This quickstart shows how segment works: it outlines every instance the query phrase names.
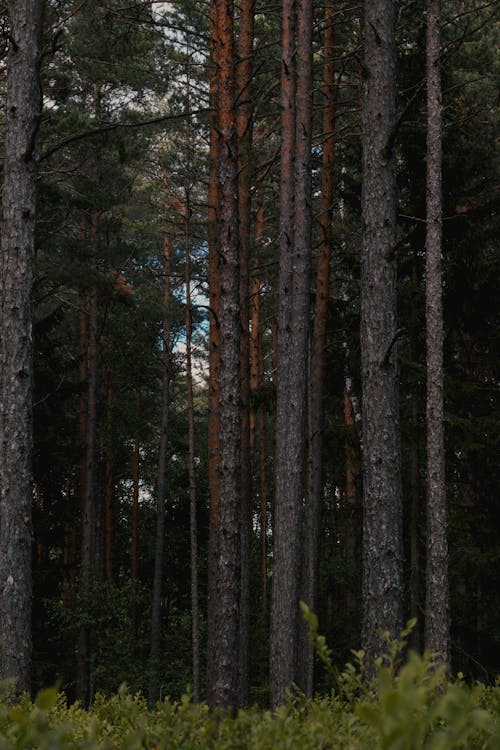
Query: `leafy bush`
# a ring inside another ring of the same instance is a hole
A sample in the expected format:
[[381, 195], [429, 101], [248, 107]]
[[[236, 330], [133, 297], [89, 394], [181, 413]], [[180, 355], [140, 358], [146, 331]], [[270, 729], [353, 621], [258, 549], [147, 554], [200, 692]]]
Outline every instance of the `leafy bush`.
[[187, 696], [176, 702], [167, 698], [150, 711], [141, 695], [133, 695], [123, 686], [111, 699], [98, 695], [90, 711], [85, 711], [77, 704], [68, 705], [65, 698], [54, 689], [42, 691], [33, 704], [27, 697], [18, 706], [10, 706], [6, 696], [0, 703], [0, 750], [255, 750], [498, 750], [500, 746], [500, 686], [467, 685], [460, 679], [449, 683], [442, 669], [435, 669], [429, 656], [411, 652], [401, 666], [405, 638], [388, 644], [387, 655], [378, 661], [376, 676], [370, 680], [366, 678], [362, 652], [354, 653], [354, 664], [348, 664], [341, 674], [334, 669], [326, 643], [318, 633], [314, 616], [306, 612], [318, 653], [334, 680], [335, 686], [330, 695], [310, 701], [297, 693], [290, 696], [289, 702], [274, 713], [256, 708], [240, 711], [235, 719], [223, 712], [210, 713], [205, 704], [194, 705]]

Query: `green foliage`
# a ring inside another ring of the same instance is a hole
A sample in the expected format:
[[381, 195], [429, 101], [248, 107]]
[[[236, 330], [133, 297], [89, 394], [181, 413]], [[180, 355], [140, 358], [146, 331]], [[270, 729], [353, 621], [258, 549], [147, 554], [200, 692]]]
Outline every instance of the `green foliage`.
[[[240, 711], [235, 719], [225, 712], [210, 713], [206, 704], [192, 704], [188, 695], [177, 701], [168, 698], [158, 703], [154, 710], [148, 710], [146, 701], [140, 694], [132, 695], [124, 685], [111, 697], [97, 696], [90, 711], [84, 711], [78, 703], [70, 704], [54, 689], [41, 691], [33, 704], [26, 696], [17, 706], [9, 705], [7, 688], [0, 706], [0, 750], [16, 748], [91, 750], [185, 750], [197, 748], [201, 750], [278, 750], [287, 748], [301, 750], [365, 750], [493, 750], [500, 746], [500, 686], [466, 685], [461, 677], [452, 683], [448, 682], [443, 669], [435, 669], [431, 658], [410, 652], [407, 661], [401, 666], [401, 657], [412, 622], [403, 638], [391, 643], [387, 654], [379, 661], [375, 678], [368, 681], [364, 675], [362, 652], [355, 654], [356, 667], [349, 663], [342, 673], [336, 675], [337, 687], [330, 695], [309, 702], [296, 697], [274, 713], [256, 708]], [[331, 652], [317, 632], [317, 620], [304, 606], [304, 614], [311, 627], [316, 646], [326, 665], [331, 665]]]
[[496, 747], [498, 740], [498, 715], [496, 723], [493, 713], [479, 707], [477, 693], [460, 682], [447, 684], [444, 669], [433, 670], [429, 656], [422, 657], [411, 651], [407, 662], [396, 676], [390, 667], [381, 666], [376, 677], [374, 694], [359, 702], [355, 709], [357, 714], [373, 734], [376, 747], [382, 750], [413, 750], [419, 748], [442, 750], [455, 748]]

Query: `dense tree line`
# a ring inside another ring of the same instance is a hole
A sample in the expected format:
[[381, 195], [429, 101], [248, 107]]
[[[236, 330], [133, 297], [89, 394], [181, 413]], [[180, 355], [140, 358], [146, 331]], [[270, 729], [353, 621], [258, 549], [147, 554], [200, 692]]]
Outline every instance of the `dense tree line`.
[[448, 668], [489, 680], [499, 668], [498, 543], [494, 530], [498, 506], [498, 332], [496, 324], [498, 147], [495, 135], [499, 61], [495, 5], [478, 1], [416, 3], [284, 0], [281, 7], [249, 2], [181, 0], [177, 3], [24, 1], [9, 4], [2, 14], [3, 172], [0, 298], [0, 562], [1, 676], [15, 678], [19, 692], [61, 680], [65, 692], [85, 703], [125, 681], [154, 700], [192, 685], [194, 699], [234, 708], [256, 701], [278, 706], [295, 684], [309, 696], [324, 685], [298, 604], [302, 599], [315, 611], [339, 661], [361, 644], [370, 668], [384, 647], [386, 630], [393, 637], [414, 617], [413, 647], [431, 649]]

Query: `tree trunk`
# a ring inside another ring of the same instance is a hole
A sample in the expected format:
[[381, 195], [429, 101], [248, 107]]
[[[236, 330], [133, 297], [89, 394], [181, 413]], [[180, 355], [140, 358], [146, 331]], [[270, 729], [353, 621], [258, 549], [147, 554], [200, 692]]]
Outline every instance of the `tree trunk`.
[[105, 497], [104, 520], [104, 568], [105, 580], [112, 581], [113, 575], [113, 511], [114, 489], [114, 456], [113, 433], [113, 419], [114, 385], [113, 372], [110, 366], [107, 373], [107, 392], [106, 396], [107, 408], [107, 437], [106, 456], [105, 479]]
[[[78, 477], [78, 491], [80, 526], [80, 536], [82, 531], [83, 513], [86, 492], [85, 487], [86, 465], [86, 444], [88, 409], [87, 398], [88, 360], [88, 293], [81, 289], [79, 296], [79, 382], [80, 390], [79, 401], [78, 440], [79, 454]], [[82, 222], [82, 245], [85, 241], [86, 237], [85, 216]]]
[[[280, 196], [280, 263], [279, 268], [276, 361], [277, 384], [275, 463], [275, 496], [273, 534], [273, 565], [270, 643], [270, 679], [272, 704], [277, 705], [285, 700], [285, 692], [294, 682], [299, 561], [299, 530], [301, 498], [301, 456], [292, 456], [295, 464], [290, 474], [290, 457], [287, 451], [288, 444], [295, 447], [295, 435], [289, 435], [289, 400], [290, 396], [289, 367], [293, 354], [291, 346], [292, 278], [294, 243], [294, 179], [296, 108], [295, 56], [295, 0], [283, 0], [282, 5], [281, 119]], [[298, 406], [294, 400], [294, 409]], [[299, 477], [294, 476], [299, 470]], [[293, 488], [289, 487], [293, 480]]]
[[74, 610], [75, 604], [77, 561], [77, 525], [79, 517], [76, 506], [76, 501], [74, 489], [74, 484], [73, 467], [69, 467], [66, 485], [66, 499], [67, 505], [71, 512], [71, 520], [66, 521], [64, 529], [63, 572], [63, 593], [62, 600], [63, 606], [70, 610]]
[[[324, 385], [326, 372], [325, 357], [330, 279], [334, 185], [335, 140], [334, 136], [336, 96], [334, 60], [334, 43], [335, 39], [334, 20], [335, 5], [333, 0], [326, 0], [325, 11], [323, 86], [323, 131], [325, 138], [323, 143], [320, 214], [320, 242], [316, 275], [316, 290], [311, 352], [309, 435], [308, 496], [305, 511], [305, 536], [302, 598], [315, 613], [316, 607], [319, 566], [321, 502], [323, 491]], [[314, 647], [308, 636], [308, 626], [303, 620], [301, 624], [302, 639], [300, 650], [302, 655], [301, 686], [307, 696], [312, 698], [314, 690]]]
[[348, 620], [351, 624], [353, 633], [359, 633], [359, 601], [358, 554], [361, 538], [361, 532], [359, 520], [359, 505], [357, 483], [359, 472], [359, 445], [355, 423], [354, 411], [349, 390], [346, 383], [343, 395], [343, 404], [344, 424], [346, 433], [345, 442], [345, 506], [346, 518], [344, 534], [344, 544], [348, 575], [345, 606]]
[[[278, 336], [278, 368], [276, 430], [276, 490], [273, 582], [271, 624], [271, 690], [273, 707], [285, 702], [287, 691], [295, 681], [298, 642], [300, 539], [300, 521], [304, 492], [305, 415], [306, 408], [311, 252], [311, 146], [312, 124], [312, 3], [308, 0], [299, 1], [297, 7], [297, 89], [289, 78], [293, 68], [292, 58], [295, 51], [293, 33], [294, 4], [284, 0], [283, 7], [282, 115], [281, 228]], [[293, 198], [288, 190], [295, 188]], [[290, 213], [289, 200], [294, 207]]]
[[[255, 446], [258, 433], [258, 447], [259, 463], [258, 470], [259, 480], [260, 530], [261, 603], [262, 612], [267, 615], [268, 605], [268, 566], [267, 559], [268, 503], [267, 470], [266, 408], [260, 397], [257, 407], [257, 412], [253, 434]], [[251, 347], [251, 380], [254, 384], [254, 388], [264, 389], [265, 380], [261, 324], [261, 280], [255, 276], [252, 283], [252, 300]], [[263, 200], [261, 199], [257, 208], [255, 232], [255, 241], [256, 245], [262, 240], [264, 229], [265, 214]]]
[[[82, 515], [81, 562], [80, 589], [86, 606], [89, 600], [89, 590], [92, 576], [96, 574], [97, 550], [97, 537], [96, 481], [96, 447], [98, 364], [97, 342], [98, 330], [98, 298], [96, 282], [95, 280], [88, 295], [87, 346], [87, 360], [86, 369], [87, 377], [86, 400], [87, 410], [85, 423], [86, 429], [84, 442], [85, 452], [84, 489]], [[77, 679], [77, 696], [83, 705], [87, 706], [90, 700], [91, 632], [87, 625], [81, 625], [78, 642]], [[91, 216], [90, 251], [90, 266], [93, 272], [97, 273], [99, 249], [99, 214], [94, 210]]]
[[132, 595], [131, 628], [131, 636], [132, 650], [135, 651], [137, 642], [138, 630], [138, 617], [137, 604], [138, 582], [138, 537], [139, 515], [139, 492], [140, 470], [140, 448], [141, 444], [139, 432], [140, 428], [141, 406], [141, 389], [136, 387], [135, 396], [135, 404], [136, 424], [133, 455], [133, 486], [132, 507], [131, 530], [131, 573]]
[[447, 527], [445, 481], [443, 410], [443, 328], [441, 250], [442, 218], [441, 176], [442, 148], [440, 57], [440, 11], [439, 0], [429, 0], [427, 7], [427, 185], [426, 222], [426, 315], [427, 337], [427, 545], [426, 572], [426, 611], [425, 644], [427, 649], [436, 653], [439, 663], [449, 666], [450, 655]]
[[363, 644], [370, 664], [385, 646], [377, 631], [388, 631], [394, 638], [402, 628], [403, 608], [401, 474], [399, 426], [396, 309], [396, 271], [394, 258], [396, 237], [395, 166], [393, 143], [395, 122], [395, 65], [394, 10], [392, 0], [373, 0], [364, 4], [364, 70], [362, 111], [363, 139], [363, 187], [362, 191], [363, 243], [361, 270], [361, 336], [363, 411], [363, 476], [364, 480], [363, 517]]
[[[259, 499], [260, 533], [260, 562], [261, 584], [261, 607], [263, 612], [267, 612], [267, 493], [266, 468], [265, 414], [260, 395], [251, 412], [251, 453], [252, 475], [258, 475]], [[261, 283], [258, 277], [254, 276], [252, 280], [251, 295], [251, 326], [250, 349], [250, 389], [254, 396], [264, 386], [260, 322], [260, 291]], [[257, 459], [257, 445], [258, 447], [258, 462]]]
[[164, 243], [164, 297], [165, 319], [163, 323], [163, 346], [162, 397], [161, 402], [162, 406], [158, 466], [157, 489], [157, 507], [155, 553], [152, 601], [152, 613], [150, 659], [149, 703], [152, 707], [158, 699], [160, 690], [159, 679], [159, 665], [161, 645], [161, 607], [163, 587], [163, 570], [165, 519], [165, 500], [170, 394], [170, 328], [169, 317], [171, 248], [169, 239], [165, 234]]
[[200, 649], [199, 626], [198, 567], [197, 514], [197, 500], [195, 470], [195, 439], [192, 358], [192, 313], [191, 290], [190, 232], [190, 215], [191, 211], [189, 190], [186, 190], [185, 213], [185, 273], [186, 295], [186, 378], [188, 417], [188, 456], [189, 478], [190, 516], [191, 613], [192, 621], [192, 662], [193, 700], [197, 703], [200, 699]]
[[16, 681], [16, 694], [30, 689], [32, 640], [31, 635], [31, 608], [32, 586], [31, 562], [32, 522], [32, 406], [33, 372], [32, 315], [31, 297], [34, 271], [36, 192], [35, 138], [41, 111], [41, 97], [39, 73], [43, 4], [42, 0], [21, 0], [9, 4], [10, 42], [7, 60], [7, 90], [5, 108], [5, 154], [3, 167], [2, 226], [0, 269], [0, 452], [0, 606], [2, 613], [0, 620], [0, 679], [11, 678]]
[[[218, 190], [217, 172], [219, 139], [217, 121], [218, 93], [218, 77], [217, 64], [218, 50], [216, 42], [217, 8], [216, 0], [210, 0], [210, 27], [212, 31], [210, 41], [210, 102], [211, 112], [209, 118], [210, 127], [208, 205], [208, 265], [210, 320], [209, 329], [209, 373], [208, 446], [208, 473], [210, 504], [208, 557], [208, 589], [207, 632], [211, 632], [216, 628], [212, 618], [217, 616], [216, 608], [211, 601], [216, 592], [210, 589], [211, 572], [215, 570], [217, 550], [216, 546], [219, 511], [219, 478], [220, 456], [219, 436], [220, 432], [220, 297], [219, 263]], [[209, 650], [207, 654], [207, 684], [213, 669], [213, 663], [217, 655]]]
[[418, 620], [411, 635], [410, 646], [417, 651], [421, 651], [421, 636], [422, 630], [420, 620], [421, 609], [420, 596], [420, 551], [419, 547], [420, 525], [420, 488], [418, 432], [418, 403], [415, 385], [411, 397], [411, 406], [413, 439], [409, 449], [409, 480], [409, 486], [408, 491], [410, 504], [409, 533], [409, 562], [410, 570], [409, 595], [410, 617]]
[[209, 585], [209, 606], [212, 610], [209, 619], [208, 650], [211, 655], [211, 670], [208, 675], [208, 700], [210, 707], [236, 707], [238, 700], [239, 673], [240, 547], [241, 490], [240, 347], [240, 326], [239, 287], [240, 283], [237, 192], [238, 182], [237, 136], [235, 112], [235, 64], [233, 44], [234, 9], [232, 0], [217, 0], [217, 23], [215, 27], [218, 68], [218, 129], [220, 140], [218, 151], [219, 200], [220, 360], [220, 426], [219, 441], [220, 451], [219, 492], [217, 524], [211, 524], [210, 532], [216, 536], [212, 543], [217, 554], [210, 558]]
[[239, 638], [239, 707], [248, 706], [248, 663], [250, 624], [250, 557], [252, 522], [251, 491], [250, 429], [249, 341], [249, 277], [251, 222], [251, 190], [252, 107], [251, 102], [252, 88], [254, 28], [254, 14], [255, 0], [243, 0], [240, 10], [238, 44], [237, 88], [238, 104], [236, 125], [237, 129], [239, 165], [238, 172], [238, 207], [240, 250], [240, 304], [241, 326], [240, 351], [241, 373], [241, 584]]

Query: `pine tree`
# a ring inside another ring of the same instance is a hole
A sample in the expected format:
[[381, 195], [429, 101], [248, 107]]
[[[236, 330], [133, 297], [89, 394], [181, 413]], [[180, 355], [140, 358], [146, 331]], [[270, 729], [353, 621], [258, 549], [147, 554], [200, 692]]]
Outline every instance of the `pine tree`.
[[[276, 480], [271, 627], [271, 689], [273, 707], [283, 703], [297, 675], [298, 621], [299, 612], [300, 526], [304, 487], [304, 467], [306, 424], [307, 364], [309, 324], [309, 293], [311, 266], [311, 228], [312, 216], [311, 167], [312, 117], [312, 3], [307, 0], [298, 3], [295, 22], [295, 3], [283, 3], [282, 121], [281, 156], [281, 226], [280, 255], [277, 406], [276, 419]], [[296, 69], [294, 64], [295, 42], [297, 51]]]
[[31, 683], [31, 653], [32, 647], [31, 616], [32, 579], [31, 566], [32, 520], [32, 434], [33, 345], [32, 294], [34, 271], [36, 205], [36, 138], [41, 112], [41, 94], [39, 73], [43, 7], [42, 0], [24, 0], [10, 4], [10, 43], [7, 61], [7, 85], [4, 172], [2, 199], [2, 227], [0, 281], [0, 508], [0, 608], [2, 613], [0, 631], [0, 678], [14, 678], [17, 692], [29, 691]]
[[427, 5], [427, 43], [426, 47], [427, 73], [427, 190], [426, 217], [426, 308], [427, 342], [427, 544], [426, 571], [426, 648], [437, 655], [440, 663], [449, 666], [450, 657], [448, 570], [447, 523], [445, 487], [444, 450], [443, 332], [441, 254], [442, 218], [442, 194], [441, 183], [442, 161], [442, 137], [440, 59], [440, 0], [430, 0]]
[[361, 327], [363, 446], [363, 646], [371, 661], [384, 647], [378, 631], [387, 631], [395, 638], [402, 628], [403, 606], [403, 572], [401, 482], [398, 389], [395, 247], [396, 243], [396, 213], [394, 132], [395, 124], [395, 80], [394, 3], [390, 0], [365, 1], [363, 30], [364, 66], [362, 112], [363, 166], [362, 205], [363, 219], [363, 243], [361, 269]]
[[234, 9], [233, 0], [217, 0], [217, 22], [214, 30], [217, 49], [218, 80], [218, 131], [220, 141], [217, 148], [219, 241], [220, 337], [219, 448], [220, 456], [216, 523], [211, 523], [210, 532], [214, 537], [212, 543], [215, 553], [210, 557], [209, 586], [209, 627], [207, 648], [211, 654], [211, 666], [208, 676], [208, 703], [213, 708], [221, 706], [235, 708], [238, 700], [239, 666], [238, 645], [239, 637], [240, 567], [241, 485], [240, 352], [240, 328], [239, 289], [240, 285], [237, 180], [238, 161], [235, 98]]

